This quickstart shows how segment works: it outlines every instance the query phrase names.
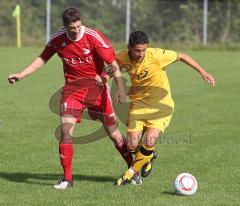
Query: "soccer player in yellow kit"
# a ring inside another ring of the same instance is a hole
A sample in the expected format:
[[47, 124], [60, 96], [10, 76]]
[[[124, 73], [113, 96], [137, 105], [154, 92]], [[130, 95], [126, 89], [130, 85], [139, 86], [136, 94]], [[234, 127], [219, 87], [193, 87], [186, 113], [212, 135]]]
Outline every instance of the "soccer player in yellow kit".
[[126, 71], [129, 75], [131, 80], [131, 87], [129, 92], [129, 96], [131, 100], [128, 116], [128, 121], [127, 142], [129, 151], [135, 151], [136, 155], [131, 167], [115, 182], [116, 186], [124, 185], [132, 179], [135, 173], [140, 171], [142, 168], [142, 174], [148, 175], [152, 168], [152, 159], [153, 161], [155, 147], [158, 139], [169, 124], [174, 110], [174, 102], [172, 98], [169, 84], [166, 72], [166, 68], [168, 65], [177, 61], [181, 61], [193, 68], [199, 73], [206, 82], [214, 86], [215, 82], [214, 78], [203, 69], [197, 62], [187, 55], [170, 50], [166, 50], [158, 48], [148, 48], [148, 37], [143, 31], [136, 31], [131, 33], [129, 38], [128, 51], [123, 51], [118, 54], [117, 60], [122, 72]]

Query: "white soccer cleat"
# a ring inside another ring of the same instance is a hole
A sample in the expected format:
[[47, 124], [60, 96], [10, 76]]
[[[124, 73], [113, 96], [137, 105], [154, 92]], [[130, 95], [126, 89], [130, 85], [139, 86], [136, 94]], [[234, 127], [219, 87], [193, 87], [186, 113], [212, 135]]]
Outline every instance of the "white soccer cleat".
[[134, 185], [141, 185], [142, 184], [142, 180], [138, 173], [136, 174], [134, 174], [133, 178], [131, 180], [131, 184]]
[[73, 186], [73, 183], [67, 180], [63, 179], [61, 180], [55, 185], [54, 186], [55, 189], [60, 189], [61, 190], [66, 189]]

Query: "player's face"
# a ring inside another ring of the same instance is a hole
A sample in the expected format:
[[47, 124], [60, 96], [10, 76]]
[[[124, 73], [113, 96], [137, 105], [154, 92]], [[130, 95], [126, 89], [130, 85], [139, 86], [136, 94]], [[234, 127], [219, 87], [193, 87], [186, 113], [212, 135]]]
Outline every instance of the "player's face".
[[76, 40], [80, 37], [80, 33], [81, 27], [82, 26], [81, 21], [75, 21], [77, 22], [73, 22], [66, 26], [67, 31], [68, 35], [70, 38], [70, 39], [75, 40]]
[[143, 60], [145, 55], [146, 50], [148, 46], [148, 44], [139, 44], [132, 46], [128, 46], [129, 54], [130, 54], [130, 58], [132, 61], [136, 61], [139, 62]]

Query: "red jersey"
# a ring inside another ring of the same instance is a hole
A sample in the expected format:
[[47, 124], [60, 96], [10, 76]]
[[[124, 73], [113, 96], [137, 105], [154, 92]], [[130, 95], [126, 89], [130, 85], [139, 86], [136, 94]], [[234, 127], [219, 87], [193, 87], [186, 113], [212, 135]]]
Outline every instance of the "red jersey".
[[104, 61], [108, 64], [112, 63], [115, 59], [115, 55], [114, 50], [109, 42], [103, 34], [99, 32], [86, 27], [82, 26], [79, 40], [75, 41], [70, 40], [67, 35], [67, 30], [64, 28], [55, 33], [50, 40], [43, 51], [40, 56], [42, 58], [46, 61], [50, 59], [56, 52], [61, 59], [62, 59], [65, 79], [67, 84], [75, 80], [88, 77], [93, 78], [98, 74], [101, 75], [104, 73]]

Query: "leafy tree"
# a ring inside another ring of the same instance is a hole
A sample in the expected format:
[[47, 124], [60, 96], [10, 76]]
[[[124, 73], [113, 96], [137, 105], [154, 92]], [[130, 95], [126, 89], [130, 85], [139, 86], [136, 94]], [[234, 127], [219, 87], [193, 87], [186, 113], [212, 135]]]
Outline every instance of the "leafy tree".
[[[169, 1], [165, 0], [132, 0], [131, 9], [131, 31], [136, 30], [144, 30], [149, 36], [151, 41], [154, 42], [177, 44], [183, 44], [188, 46], [201, 44], [203, 33], [203, 0], [173, 0]], [[82, 13], [84, 24], [90, 27], [100, 29], [111, 41], [119, 43], [125, 43], [126, 5], [126, 0], [52, 0], [51, 9], [51, 34], [55, 33], [62, 25], [61, 15], [64, 8], [71, 6], [75, 6], [79, 8]], [[46, 0], [17, 0], [13, 1], [5, 0], [0, 0], [0, 45], [7, 45], [16, 46], [16, 20], [11, 16], [17, 2], [21, 5], [21, 20], [22, 42], [24, 46], [45, 45], [46, 9]], [[208, 42], [211, 44], [216, 44], [224, 46], [232, 46], [236, 45], [240, 46], [240, 0], [209, 0], [208, 17]]]

